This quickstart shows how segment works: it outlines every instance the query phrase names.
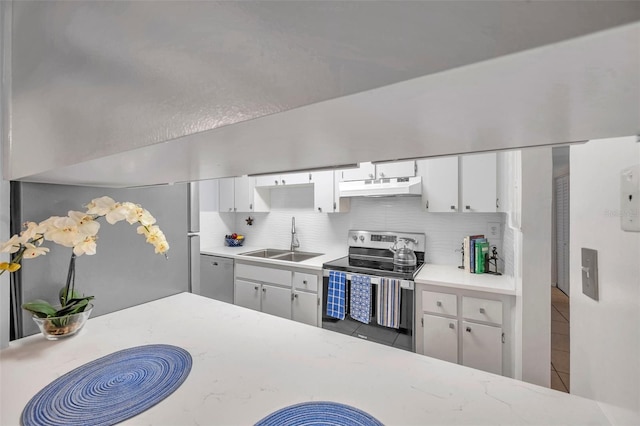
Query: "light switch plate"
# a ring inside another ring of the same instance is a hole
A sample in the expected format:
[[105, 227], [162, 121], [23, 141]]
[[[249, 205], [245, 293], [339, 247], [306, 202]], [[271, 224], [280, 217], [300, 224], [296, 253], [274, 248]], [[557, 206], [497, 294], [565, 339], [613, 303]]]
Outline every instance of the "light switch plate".
[[640, 232], [640, 164], [623, 169], [621, 172], [620, 183], [621, 198], [620, 203], [620, 213], [621, 229], [627, 231]]
[[581, 250], [582, 287], [583, 293], [595, 300], [599, 300], [598, 289], [598, 274], [597, 251], [593, 249], [583, 248]]

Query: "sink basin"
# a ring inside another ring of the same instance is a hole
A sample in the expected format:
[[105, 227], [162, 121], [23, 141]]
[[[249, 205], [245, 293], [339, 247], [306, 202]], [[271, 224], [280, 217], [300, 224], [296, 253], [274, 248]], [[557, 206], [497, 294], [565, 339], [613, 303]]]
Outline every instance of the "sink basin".
[[290, 252], [289, 250], [273, 249], [264, 249], [262, 250], [253, 251], [251, 252], [241, 253], [241, 255], [246, 256], [256, 257], [269, 258], [279, 255], [291, 253]]
[[289, 252], [287, 253], [271, 257], [273, 259], [291, 261], [295, 262], [299, 262], [313, 258], [322, 255], [321, 253], [297, 252]]
[[299, 262], [307, 260], [322, 255], [322, 253], [302, 252], [297, 251], [293, 252], [289, 250], [275, 249], [264, 249], [250, 252], [242, 253], [239, 255], [245, 256], [267, 258], [277, 260], [282, 260], [286, 261]]

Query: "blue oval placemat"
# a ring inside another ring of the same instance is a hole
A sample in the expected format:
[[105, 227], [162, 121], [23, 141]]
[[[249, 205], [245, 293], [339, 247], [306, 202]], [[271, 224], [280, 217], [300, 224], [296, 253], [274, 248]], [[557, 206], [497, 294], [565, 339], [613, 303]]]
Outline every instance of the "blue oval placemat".
[[139, 414], [161, 401], [172, 393], [182, 384], [189, 374], [192, 366], [192, 357], [186, 350], [172, 345], [154, 344], [125, 349], [105, 356], [78, 367], [55, 380], [40, 391], [29, 401], [22, 413], [22, 422], [23, 426], [40, 425], [52, 425], [81, 426], [90, 425], [112, 425]]
[[371, 415], [359, 409], [346, 405], [332, 402], [318, 401], [297, 404], [283, 408], [269, 415], [256, 423], [256, 426], [292, 426], [315, 425], [338, 426], [382, 426], [383, 424]]

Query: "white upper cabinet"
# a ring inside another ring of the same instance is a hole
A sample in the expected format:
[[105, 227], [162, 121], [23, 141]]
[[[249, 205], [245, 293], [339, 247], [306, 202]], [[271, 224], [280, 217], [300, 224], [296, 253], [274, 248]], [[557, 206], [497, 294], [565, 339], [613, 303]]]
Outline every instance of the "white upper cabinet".
[[311, 183], [311, 174], [307, 172], [301, 172], [299, 173], [291, 173], [283, 174], [265, 175], [256, 177], [256, 187], [273, 187], [289, 185], [296, 185], [307, 184]]
[[458, 188], [458, 156], [420, 160], [418, 162], [418, 173], [423, 177], [422, 202], [422, 208], [429, 212], [455, 212], [459, 211]]
[[494, 212], [501, 211], [500, 204], [497, 194], [497, 153], [489, 153], [418, 160], [418, 174], [423, 177], [422, 206], [427, 212]]
[[334, 206], [334, 171], [330, 170], [322, 171], [311, 173], [311, 180], [314, 186], [313, 190], [314, 192], [314, 211], [322, 213], [330, 213], [334, 211], [333, 204]]
[[407, 177], [411, 177], [415, 176], [416, 172], [416, 164], [414, 160], [410, 161], [401, 161], [386, 163], [376, 164], [376, 179], [388, 178]]
[[360, 163], [358, 168], [345, 169], [341, 171], [340, 176], [340, 181], [346, 181], [367, 180], [375, 178], [375, 165], [370, 162], [363, 162], [365, 163]]
[[269, 211], [269, 205], [270, 197], [268, 191], [260, 191], [255, 188], [255, 178], [246, 176], [234, 178], [224, 178], [219, 180], [219, 212], [262, 212]]
[[341, 170], [340, 181], [351, 181], [388, 178], [405, 177], [410, 177], [415, 176], [415, 161], [399, 161], [395, 162], [375, 164], [368, 162], [360, 163], [359, 168], [347, 169]]
[[497, 198], [497, 172], [496, 153], [486, 153], [460, 156], [460, 205], [461, 211], [468, 212], [495, 212], [499, 211], [499, 201]]
[[218, 208], [219, 212], [235, 212], [235, 199], [234, 190], [235, 186], [234, 182], [235, 178], [224, 178], [219, 180], [219, 190], [218, 197], [219, 195]]

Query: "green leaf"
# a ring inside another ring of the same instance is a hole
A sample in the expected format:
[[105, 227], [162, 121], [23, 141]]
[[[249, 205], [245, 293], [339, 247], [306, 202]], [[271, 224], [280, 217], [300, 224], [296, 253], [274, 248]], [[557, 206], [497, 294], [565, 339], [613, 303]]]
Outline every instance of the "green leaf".
[[57, 311], [51, 304], [43, 300], [38, 299], [33, 301], [22, 304], [22, 308], [34, 314], [40, 318], [44, 318], [52, 316], [56, 316], [55, 315]]
[[[66, 286], [60, 289], [59, 294], [59, 298], [60, 304], [65, 307], [68, 303], [68, 300], [66, 304], [65, 302], [66, 296], [66, 290], [67, 292]], [[74, 289], [71, 294], [69, 298], [69, 300], [82, 298], [82, 296], [79, 291], [78, 291]]]
[[94, 295], [82, 298], [76, 298], [69, 300], [66, 306], [57, 311], [54, 316], [63, 316], [70, 315], [84, 311], [88, 305], [89, 301], [93, 299]]

